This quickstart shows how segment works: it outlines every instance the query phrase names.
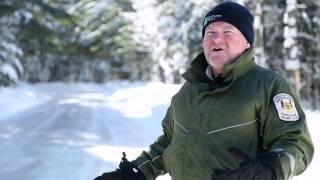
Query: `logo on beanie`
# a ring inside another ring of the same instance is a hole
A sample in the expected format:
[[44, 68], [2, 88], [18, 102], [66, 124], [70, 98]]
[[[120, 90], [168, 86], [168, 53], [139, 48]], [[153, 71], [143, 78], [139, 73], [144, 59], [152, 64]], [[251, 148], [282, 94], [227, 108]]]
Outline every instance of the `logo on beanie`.
[[203, 26], [205, 26], [209, 23], [208, 22], [214, 21], [216, 18], [220, 18], [223, 16], [220, 14], [216, 15], [212, 15], [208, 16], [204, 19]]

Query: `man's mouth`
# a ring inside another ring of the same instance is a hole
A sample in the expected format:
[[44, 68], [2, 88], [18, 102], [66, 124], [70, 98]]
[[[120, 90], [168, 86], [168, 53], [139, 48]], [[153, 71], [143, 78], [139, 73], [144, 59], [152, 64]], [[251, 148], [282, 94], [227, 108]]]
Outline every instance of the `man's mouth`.
[[223, 50], [223, 49], [219, 47], [216, 47], [212, 49], [214, 52], [218, 52]]

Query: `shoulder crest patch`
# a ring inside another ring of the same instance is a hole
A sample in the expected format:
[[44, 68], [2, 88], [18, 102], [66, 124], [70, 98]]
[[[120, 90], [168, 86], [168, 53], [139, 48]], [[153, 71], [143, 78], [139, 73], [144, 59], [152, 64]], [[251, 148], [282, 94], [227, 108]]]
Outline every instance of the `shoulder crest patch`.
[[293, 98], [288, 94], [284, 93], [280, 93], [273, 97], [273, 100], [277, 110], [279, 118], [284, 121], [295, 121], [299, 120], [299, 116], [297, 111], [295, 105]]

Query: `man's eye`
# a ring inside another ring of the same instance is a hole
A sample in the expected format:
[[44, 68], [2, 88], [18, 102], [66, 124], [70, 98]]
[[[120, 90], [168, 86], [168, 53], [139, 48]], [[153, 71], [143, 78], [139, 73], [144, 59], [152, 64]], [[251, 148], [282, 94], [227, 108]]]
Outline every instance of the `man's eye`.
[[212, 35], [216, 33], [215, 31], [209, 31], [206, 33]]
[[231, 35], [235, 33], [232, 31], [224, 31], [224, 34]]

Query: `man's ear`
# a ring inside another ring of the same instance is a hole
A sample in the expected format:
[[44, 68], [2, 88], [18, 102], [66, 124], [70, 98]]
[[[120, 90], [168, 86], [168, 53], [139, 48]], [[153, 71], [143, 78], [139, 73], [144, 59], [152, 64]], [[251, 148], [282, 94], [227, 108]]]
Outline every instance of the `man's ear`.
[[247, 42], [246, 45], [246, 49], [249, 49], [251, 46], [251, 44]]

